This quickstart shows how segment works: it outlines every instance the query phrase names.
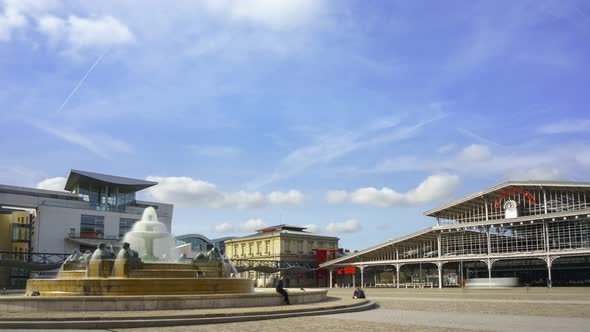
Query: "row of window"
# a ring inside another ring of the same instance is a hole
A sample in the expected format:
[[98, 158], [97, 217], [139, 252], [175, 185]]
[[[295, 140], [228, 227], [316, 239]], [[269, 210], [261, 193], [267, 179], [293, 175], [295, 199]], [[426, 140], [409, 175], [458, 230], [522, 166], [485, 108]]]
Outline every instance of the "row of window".
[[30, 241], [30, 228], [25, 225], [21, 224], [13, 224], [12, 227], [12, 240], [13, 242], [26, 241]]
[[[104, 238], [104, 216], [90, 215], [81, 215], [80, 232], [80, 237], [93, 238]], [[137, 220], [129, 218], [120, 218], [119, 225], [119, 238], [122, 238], [127, 232], [131, 230], [133, 225]]]
[[[262, 249], [262, 241], [258, 241], [256, 244], [256, 251], [254, 251], [254, 243], [252, 242], [248, 243], [248, 250], [246, 253], [246, 243], [242, 243], [241, 245], [235, 244], [234, 247], [234, 257], [245, 256], [253, 256], [255, 252], [257, 256], [263, 254]], [[267, 255], [271, 254], [270, 244], [271, 240], [265, 240], [264, 243], [264, 254]], [[239, 251], [240, 247], [242, 249]]]
[[[303, 254], [305, 253], [312, 254], [314, 249], [319, 248], [326, 249], [337, 249], [337, 243], [329, 241], [317, 241], [309, 240], [307, 241], [303, 240], [285, 239], [283, 242], [283, 252], [288, 253], [296, 253]], [[251, 242], [249, 243], [235, 244], [233, 250], [234, 257], [242, 257], [259, 255], [267, 255], [271, 254], [270, 244], [270, 240], [265, 240], [263, 249], [263, 241]]]
[[22, 223], [23, 224], [28, 223], [28, 217], [17, 217], [17, 221], [18, 223]]

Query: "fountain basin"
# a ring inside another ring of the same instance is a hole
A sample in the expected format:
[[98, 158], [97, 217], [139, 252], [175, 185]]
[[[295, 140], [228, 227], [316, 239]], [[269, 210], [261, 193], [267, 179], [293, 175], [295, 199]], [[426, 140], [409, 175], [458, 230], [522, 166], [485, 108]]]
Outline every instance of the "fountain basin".
[[[272, 289], [258, 289], [252, 293], [242, 294], [213, 294], [191, 295], [159, 295], [137, 296], [68, 296], [46, 297], [0, 297], [0, 312], [33, 312], [56, 311], [81, 312], [94, 311], [120, 311], [175, 310], [225, 308], [261, 307], [266, 306], [282, 306], [283, 298]], [[300, 291], [296, 289], [289, 289], [290, 303], [299, 304], [321, 302], [327, 300], [327, 289], [309, 289], [305, 291]]]
[[26, 294], [30, 296], [36, 291], [43, 297], [66, 296], [115, 296], [138, 295], [178, 295], [211, 294], [230, 294], [253, 293], [253, 281], [248, 279], [208, 278], [93, 278], [84, 278], [82, 279], [32, 279], [27, 282]]

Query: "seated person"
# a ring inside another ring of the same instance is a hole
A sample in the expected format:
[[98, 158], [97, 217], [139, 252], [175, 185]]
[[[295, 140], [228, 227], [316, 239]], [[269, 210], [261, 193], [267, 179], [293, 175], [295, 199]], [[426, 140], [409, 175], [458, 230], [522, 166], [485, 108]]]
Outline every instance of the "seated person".
[[364, 291], [358, 287], [357, 287], [353, 295], [353, 299], [362, 299], [366, 298]]

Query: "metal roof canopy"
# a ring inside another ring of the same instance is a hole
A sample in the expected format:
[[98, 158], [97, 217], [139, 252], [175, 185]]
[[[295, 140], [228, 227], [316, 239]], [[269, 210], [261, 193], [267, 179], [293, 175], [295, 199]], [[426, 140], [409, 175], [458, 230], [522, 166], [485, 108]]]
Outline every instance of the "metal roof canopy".
[[120, 192], [136, 192], [147, 188], [156, 185], [157, 182], [148, 181], [110, 175], [90, 172], [71, 169], [70, 173], [64, 190], [73, 191], [76, 185], [80, 183], [95, 185], [104, 185], [105, 183], [118, 186]]
[[480, 206], [483, 200], [486, 199], [490, 202], [495, 200], [503, 193], [507, 190], [518, 188], [536, 189], [543, 188], [557, 188], [577, 192], [586, 189], [590, 190], [590, 182], [547, 181], [509, 181], [487, 189], [448, 203], [439, 207], [424, 212], [424, 215], [428, 216], [445, 218], [445, 216], [450, 216], [452, 211], [460, 212], [465, 208], [475, 207]]

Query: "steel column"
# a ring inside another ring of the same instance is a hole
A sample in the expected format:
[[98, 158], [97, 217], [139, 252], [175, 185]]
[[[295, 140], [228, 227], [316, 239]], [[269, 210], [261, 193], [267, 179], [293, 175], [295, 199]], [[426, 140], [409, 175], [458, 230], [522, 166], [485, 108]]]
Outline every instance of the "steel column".
[[364, 288], [364, 270], [365, 266], [359, 266], [361, 274], [361, 288]]

